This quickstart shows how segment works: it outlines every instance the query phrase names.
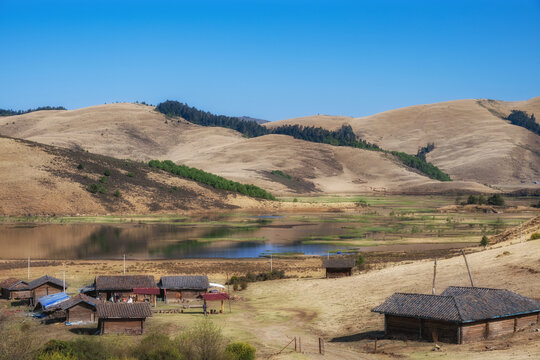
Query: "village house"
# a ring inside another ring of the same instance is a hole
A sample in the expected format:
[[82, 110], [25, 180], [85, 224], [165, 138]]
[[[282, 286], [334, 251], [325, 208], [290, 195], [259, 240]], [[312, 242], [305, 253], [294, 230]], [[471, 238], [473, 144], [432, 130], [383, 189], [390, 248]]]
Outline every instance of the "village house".
[[14, 278], [8, 278], [0, 283], [1, 297], [5, 299], [12, 300], [26, 299], [30, 297], [30, 292], [27, 290], [21, 290], [27, 287], [28, 283], [24, 281]]
[[96, 312], [96, 306], [100, 301], [97, 299], [83, 294], [79, 294], [70, 299], [61, 303], [59, 307], [60, 310], [65, 312], [66, 322], [67, 323], [84, 322], [82, 323], [93, 322], [97, 321]]
[[[32, 305], [37, 304], [39, 298], [49, 295], [62, 292], [64, 291], [64, 284], [62, 280], [52, 277], [48, 275], [45, 275], [28, 283], [26, 287], [22, 287], [21, 290], [29, 291], [30, 295], [29, 297]], [[67, 288], [68, 284], [65, 284], [66, 289]]]
[[96, 305], [96, 315], [98, 318], [98, 329], [101, 334], [131, 334], [138, 335], [144, 333], [144, 325], [146, 318], [151, 317], [152, 315], [149, 303], [119, 303], [101, 302]]
[[38, 299], [34, 307], [34, 312], [53, 312], [58, 310], [60, 304], [70, 299], [70, 297], [68, 294], [61, 292], [55, 293], [48, 295], [43, 296]]
[[325, 274], [326, 278], [336, 278], [348, 276], [352, 276], [352, 270], [355, 265], [355, 259], [351, 257], [344, 257], [332, 256], [323, 259], [322, 267], [325, 268]]
[[385, 315], [385, 335], [395, 337], [412, 337], [435, 342], [439, 341], [459, 344], [510, 335], [531, 325], [539, 323], [540, 302], [525, 297], [508, 290], [473, 287], [462, 287], [450, 286], [440, 295], [415, 294], [407, 293], [395, 293], [383, 303], [371, 310]]
[[162, 276], [158, 285], [162, 291], [162, 295], [166, 303], [177, 303], [182, 301], [182, 299], [195, 299], [208, 291], [209, 286], [209, 281], [207, 276]]
[[94, 283], [95, 293], [98, 299], [103, 301], [122, 302], [149, 302], [155, 305], [156, 297], [159, 293], [159, 288], [157, 288], [154, 277], [150, 275], [120, 275], [118, 276], [97, 276]]

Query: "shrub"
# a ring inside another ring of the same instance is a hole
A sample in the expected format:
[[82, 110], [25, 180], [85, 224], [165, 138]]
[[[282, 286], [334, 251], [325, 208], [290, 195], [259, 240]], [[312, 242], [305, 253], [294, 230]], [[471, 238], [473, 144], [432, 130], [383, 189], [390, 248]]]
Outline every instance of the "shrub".
[[540, 233], [538, 232], [533, 233], [530, 237], [530, 240], [535, 240], [540, 239]]
[[240, 282], [240, 288], [241, 290], [245, 290], [248, 286], [248, 285], [247, 281], [244, 280]]
[[127, 176], [130, 177], [134, 177], [134, 173], [132, 172], [128, 172]]
[[292, 176], [283, 172], [284, 171], [278, 170], [274, 170], [270, 172], [272, 173], [271, 174], [283, 177], [289, 179], [289, 180], [292, 179]]
[[149, 334], [132, 350], [133, 356], [139, 360], [177, 360], [182, 359], [182, 357], [174, 341], [173, 341], [167, 336], [163, 334]]
[[110, 176], [111, 173], [109, 169], [107, 169], [104, 171], [104, 175], [106, 176]]
[[364, 267], [365, 263], [365, 257], [361, 254], [360, 254], [355, 261], [355, 266], [361, 269]]
[[107, 180], [106, 176], [102, 176], [104, 177], [101, 177], [99, 181], [103, 184], [104, 184], [108, 181]]
[[243, 342], [235, 342], [230, 344], [226, 347], [226, 351], [229, 355], [232, 360], [254, 360], [256, 351], [255, 347], [247, 343]]
[[180, 352], [186, 359], [193, 360], [221, 360], [226, 358], [225, 349], [225, 341], [220, 328], [213, 324], [211, 320], [207, 319], [204, 319], [191, 328], [184, 332], [177, 340]]
[[481, 246], [486, 247], [489, 243], [488, 237], [485, 235], [483, 235], [481, 239], [480, 244]]
[[488, 198], [487, 201], [488, 204], [498, 206], [503, 206], [505, 203], [504, 198], [499, 194], [494, 194]]
[[118, 190], [116, 190], [113, 195], [116, 197], [120, 197], [121, 195], [120, 191]]
[[298, 202], [298, 200], [299, 199], [295, 198], [294, 197], [293, 202], [297, 203], [295, 202]]
[[88, 191], [94, 194], [98, 193], [106, 193], [106, 188], [101, 184], [90, 184], [87, 188]]
[[81, 163], [79, 163], [77, 167], [77, 169], [82, 170], [84, 167], [85, 166]]

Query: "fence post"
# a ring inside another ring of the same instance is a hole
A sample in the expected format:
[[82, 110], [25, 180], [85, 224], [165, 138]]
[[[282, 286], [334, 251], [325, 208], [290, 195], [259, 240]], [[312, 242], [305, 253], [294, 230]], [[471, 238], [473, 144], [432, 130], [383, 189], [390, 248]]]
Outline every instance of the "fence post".
[[294, 348], [295, 352], [299, 352], [297, 350], [297, 339], [295, 336], [294, 341]]
[[375, 340], [374, 349], [374, 353], [377, 353], [377, 337]]
[[319, 354], [325, 355], [324, 354], [324, 343], [323, 339], [319, 337]]
[[299, 352], [302, 353], [302, 344], [301, 337], [299, 337]]

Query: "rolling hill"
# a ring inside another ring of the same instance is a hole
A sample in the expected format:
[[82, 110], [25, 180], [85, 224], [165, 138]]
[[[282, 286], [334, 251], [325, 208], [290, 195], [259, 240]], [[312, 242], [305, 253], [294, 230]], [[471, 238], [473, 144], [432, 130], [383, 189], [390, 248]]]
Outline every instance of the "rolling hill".
[[462, 100], [408, 107], [359, 118], [319, 115], [279, 121], [263, 124], [270, 128], [288, 124], [297, 124], [307, 126], [316, 126], [334, 130], [345, 124], [351, 125], [356, 134], [363, 139], [377, 144], [385, 149], [398, 150], [413, 154], [421, 147], [429, 143], [435, 143], [435, 149], [427, 154], [427, 159], [457, 180], [470, 181], [493, 185], [507, 190], [526, 187], [535, 187], [533, 183], [540, 180], [540, 137], [524, 128], [513, 125], [503, 119], [513, 109], [540, 114], [540, 96], [526, 101], [507, 102], [492, 100]]
[[[359, 149], [307, 142], [282, 135], [268, 135], [255, 138], [246, 138], [234, 130], [216, 127], [202, 127], [178, 118], [171, 118], [154, 111], [154, 107], [138, 104], [121, 103], [103, 105], [68, 111], [40, 111], [22, 115], [0, 118], [0, 134], [66, 148], [82, 150], [117, 158], [147, 161], [151, 159], [170, 160], [205, 170], [242, 183], [252, 183], [276, 194], [307, 193], [321, 192], [328, 193], [392, 192], [397, 193], [431, 193], [468, 191], [487, 192], [495, 191], [473, 181], [456, 181], [444, 183], [430, 179], [406, 167], [387, 154]], [[291, 180], [270, 174], [276, 168], [292, 176]]]

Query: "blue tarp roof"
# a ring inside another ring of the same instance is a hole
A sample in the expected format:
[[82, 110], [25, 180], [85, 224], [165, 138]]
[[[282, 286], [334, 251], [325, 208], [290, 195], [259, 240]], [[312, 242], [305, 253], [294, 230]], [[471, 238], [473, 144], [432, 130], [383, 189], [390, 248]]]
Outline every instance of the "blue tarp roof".
[[38, 303], [42, 304], [43, 309], [47, 309], [54, 306], [59, 304], [71, 298], [70, 297], [69, 295], [65, 293], [54, 293], [56, 294], [47, 295], [42, 297], [38, 299]]

